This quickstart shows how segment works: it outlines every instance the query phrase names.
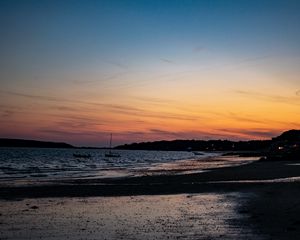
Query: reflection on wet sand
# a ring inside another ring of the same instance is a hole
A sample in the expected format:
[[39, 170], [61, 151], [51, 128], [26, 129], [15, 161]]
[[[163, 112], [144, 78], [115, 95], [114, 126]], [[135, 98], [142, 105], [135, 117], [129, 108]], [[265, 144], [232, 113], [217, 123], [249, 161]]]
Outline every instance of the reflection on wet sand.
[[44, 185], [5, 187], [0, 188], [1, 203], [0, 208], [0, 234], [5, 239], [36, 239], [40, 238], [47, 239], [158, 239], [287, 239], [296, 239], [300, 234], [299, 222], [300, 210], [299, 200], [300, 196], [300, 172], [299, 161], [257, 161], [232, 167], [214, 168], [206, 172], [190, 174], [160, 175], [145, 176], [116, 179], [82, 179], [54, 182]]
[[190, 195], [184, 194], [176, 195], [154, 196], [114, 197], [72, 198], [48, 199], [28, 199], [21, 201], [1, 202], [2, 222], [0, 229], [3, 239], [64, 239], [68, 238], [73, 239], [165, 239], [261, 239], [251, 229], [243, 224], [243, 214], [239, 213], [238, 208], [245, 200], [245, 195], [236, 193], [218, 194], [194, 194]]
[[[208, 157], [199, 159], [185, 160], [180, 160], [166, 163], [158, 164], [152, 166], [144, 170], [144, 175], [175, 174], [182, 174], [199, 173], [219, 168], [237, 166], [251, 163], [255, 161], [259, 160], [259, 157], [250, 157], [228, 156], [216, 156], [212, 157]], [[136, 173], [142, 172], [141, 170]]]

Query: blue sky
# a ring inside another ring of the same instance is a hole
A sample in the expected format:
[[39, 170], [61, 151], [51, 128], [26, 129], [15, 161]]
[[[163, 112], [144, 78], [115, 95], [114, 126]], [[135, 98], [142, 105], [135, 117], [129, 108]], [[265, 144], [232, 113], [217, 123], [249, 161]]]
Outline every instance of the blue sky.
[[247, 56], [252, 57], [258, 57], [270, 54], [299, 54], [300, 31], [298, 25], [300, 21], [299, 11], [300, 1], [173, 1], [45, 1], [2, 1], [0, 10], [2, 35], [0, 45], [3, 58], [19, 67], [26, 65], [37, 65], [43, 70], [52, 67], [62, 68], [81, 64], [98, 59], [105, 61], [122, 61], [132, 63], [144, 61], [145, 57], [154, 59], [163, 57], [173, 59], [177, 61], [190, 57], [193, 53], [193, 49], [206, 48], [216, 52], [218, 57], [226, 56], [239, 57]]
[[[53, 121], [46, 123], [47, 113], [43, 109], [51, 107], [48, 99], [57, 98], [55, 104], [61, 103], [60, 109], [73, 107], [77, 109], [78, 114], [84, 114], [78, 104], [93, 102], [110, 105], [124, 103], [123, 110], [138, 106], [145, 111], [154, 111], [154, 106], [158, 101], [168, 103], [169, 107], [156, 106], [159, 111], [167, 112], [166, 116], [177, 114], [178, 106], [186, 106], [190, 111], [186, 114], [207, 116], [207, 109], [224, 105], [215, 115], [243, 115], [246, 120], [249, 116], [253, 119], [256, 113], [232, 106], [237, 102], [242, 102], [241, 97], [249, 97], [247, 104], [254, 106], [254, 98], [271, 101], [282, 99], [294, 106], [298, 104], [297, 92], [300, 88], [299, 82], [300, 52], [300, 1], [259, 0], [179, 1], [133, 1], [77, 1], [29, 1], [0, 0], [0, 54], [0, 97], [1, 103], [0, 110], [3, 116], [9, 115], [11, 119], [3, 120], [4, 129], [27, 125], [19, 119], [27, 119], [34, 110], [40, 118], [33, 120], [43, 124], [43, 129], [62, 128]], [[297, 126], [275, 116], [275, 112], [270, 110], [270, 117], [274, 122], [274, 132], [267, 124], [259, 126], [241, 126], [255, 132], [262, 131], [262, 137], [267, 130], [271, 133]], [[142, 116], [138, 115], [131, 123], [132, 131], [145, 133], [154, 127], [152, 120], [137, 128]], [[175, 131], [184, 132], [183, 137], [188, 137], [191, 129], [183, 129], [182, 125], [189, 126], [187, 123], [175, 124], [172, 129], [158, 121], [159, 130], [167, 132]], [[115, 122], [120, 125], [116, 118], [130, 117], [110, 116], [116, 112], [109, 110], [98, 109], [107, 122]], [[4, 130], [2, 136], [28, 137], [30, 132], [17, 134]], [[298, 111], [287, 108], [281, 115], [297, 114], [293, 118], [298, 119]], [[98, 132], [106, 133], [115, 130], [108, 125]], [[48, 139], [62, 139], [62, 136], [42, 135]], [[38, 136], [39, 129], [30, 129], [33, 137]], [[220, 128], [207, 125], [210, 132]], [[50, 113], [62, 118], [64, 113]], [[277, 108], [271, 105], [263, 111]], [[88, 137], [83, 141], [94, 144]], [[101, 117], [97, 116], [96, 120], [105, 121]], [[204, 125], [200, 120], [196, 124]], [[77, 129], [68, 129], [71, 133]], [[162, 135], [158, 138], [170, 137]], [[199, 132], [199, 138], [204, 136]], [[230, 137], [236, 135], [223, 135]]]

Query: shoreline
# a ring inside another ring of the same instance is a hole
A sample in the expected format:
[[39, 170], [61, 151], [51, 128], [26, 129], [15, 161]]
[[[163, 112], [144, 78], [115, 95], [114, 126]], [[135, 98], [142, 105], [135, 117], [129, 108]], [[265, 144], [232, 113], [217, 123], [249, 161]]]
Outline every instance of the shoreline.
[[136, 234], [143, 239], [167, 239], [236, 239], [276, 239], [280, 240], [289, 239], [296, 239], [300, 234], [300, 177], [300, 167], [296, 161], [292, 163], [287, 161], [273, 162], [258, 161], [244, 165], [213, 169], [207, 172], [181, 175], [168, 175], [150, 176], [115, 179], [82, 179], [60, 182], [53, 182], [45, 186], [0, 187], [0, 231], [6, 239], [14, 239], [27, 233], [28, 239], [59, 239], [63, 238], [82, 239], [96, 239], [100, 233], [106, 235], [108, 239], [127, 239], [132, 235]]
[[256, 188], [264, 188], [266, 185], [279, 186], [289, 185], [300, 186], [300, 167], [299, 162], [281, 161], [273, 162], [258, 161], [237, 166], [226, 167], [210, 169], [199, 173], [183, 174], [171, 174], [147, 176], [141, 176], [117, 178], [109, 178], [73, 179], [45, 182], [41, 185], [15, 186], [0, 186], [0, 199], [36, 198], [59, 197], [82, 197], [105, 196], [121, 196], [144, 195], [159, 195], [189, 193], [220, 192], [239, 191], [250, 190]]

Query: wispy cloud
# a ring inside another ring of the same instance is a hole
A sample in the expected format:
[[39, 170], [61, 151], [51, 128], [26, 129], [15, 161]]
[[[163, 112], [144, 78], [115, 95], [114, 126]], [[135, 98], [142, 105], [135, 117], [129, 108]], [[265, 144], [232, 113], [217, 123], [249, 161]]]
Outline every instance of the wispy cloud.
[[98, 121], [91, 119], [78, 119], [70, 118], [70, 119], [63, 121], [59, 121], [55, 122], [55, 125], [66, 128], [74, 130], [75, 129], [96, 129], [96, 127], [101, 126], [103, 126], [103, 122], [102, 124], [98, 119]]
[[263, 55], [261, 56], [251, 57], [240, 60], [239, 63], [241, 64], [253, 62], [257, 62], [262, 61], [268, 59], [272, 57], [271, 55]]
[[166, 58], [160, 58], [161, 61], [167, 63], [172, 64], [176, 63], [174, 61]]
[[0, 91], [0, 93], [8, 94], [9, 95], [22, 97], [30, 99], [37, 100], [52, 102], [65, 103], [74, 103], [90, 105], [95, 106], [107, 107], [119, 109], [124, 109], [133, 110], [137, 108], [135, 108], [122, 105], [108, 104], [104, 103], [92, 102], [79, 100], [69, 99], [58, 97], [47, 96], [41, 95], [37, 95], [22, 93], [18, 92], [6, 91]]
[[62, 111], [66, 112], [64, 111], [74, 112], [78, 112], [78, 108], [66, 106], [53, 106], [49, 108], [56, 110]]
[[9, 110], [6, 110], [2, 111], [1, 117], [6, 118], [11, 117], [14, 113], [14, 111]]
[[125, 64], [118, 61], [107, 60], [106, 62], [109, 64], [122, 69], [128, 69], [129, 67], [129, 66]]
[[[152, 118], [167, 119], [181, 120], [188, 121], [194, 121], [200, 118], [190, 115], [186, 114], [180, 114], [169, 112], [164, 112], [149, 110], [141, 109], [143, 108], [133, 107], [129, 105], [113, 104], [106, 103], [90, 102], [86, 101], [69, 99], [58, 97], [53, 97], [38, 95], [34, 95], [16, 92], [2, 91], [2, 93], [25, 98], [42, 101], [51, 102], [55, 102], [60, 104], [64, 104], [68, 103], [73, 104], [79, 104], [86, 105], [94, 107], [100, 107], [110, 112], [125, 115], [144, 117]], [[71, 108], [68, 109], [71, 111]]]
[[152, 106], [157, 107], [157, 106], [161, 107], [165, 107], [167, 109], [179, 109], [185, 111], [188, 109], [186, 107], [182, 107], [182, 102], [176, 100], [164, 98], [153, 97], [135, 96], [130, 96], [129, 98], [133, 100], [134, 102], [138, 102], [138, 105], [142, 105], [144, 107], [146, 106], [151, 108]]
[[247, 138], [250, 139], [256, 138], [257, 139], [269, 139], [278, 135], [283, 131], [279, 130], [261, 128], [247, 129], [235, 128], [228, 128], [224, 129], [216, 129], [218, 130], [225, 133], [235, 134], [242, 135]]
[[[38, 95], [34, 95], [23, 93], [8, 91], [1, 91], [2, 93], [10, 95], [22, 97], [26, 98], [42, 100], [47, 101], [53, 101], [58, 102], [56, 101], [60, 101], [62, 100], [55, 97], [53, 97]], [[64, 101], [67, 101], [65, 98]]]
[[271, 129], [267, 130], [244, 130], [242, 133], [249, 135], [249, 136], [265, 138], [271, 138], [279, 135], [282, 131], [278, 131]]
[[194, 48], [193, 51], [193, 52], [198, 53], [196, 52], [200, 52], [206, 49], [202, 46], [198, 46]]
[[188, 139], [192, 138], [192, 134], [191, 136], [189, 132], [184, 132], [170, 131], [159, 129], [147, 129], [149, 130], [139, 131], [123, 131], [118, 133], [119, 137], [120, 135], [122, 139], [127, 139], [127, 142], [132, 142], [151, 141], [165, 140], [184, 139]]
[[254, 123], [263, 124], [267, 122], [265, 121], [256, 119], [249, 117], [245, 117], [240, 114], [238, 114], [230, 112], [228, 116], [230, 118], [238, 121], [247, 122]]
[[131, 72], [127, 71], [124, 71], [126, 72], [121, 72], [113, 74], [107, 76], [99, 77], [98, 79], [90, 80], [73, 80], [73, 82], [74, 84], [85, 85], [97, 83], [103, 83], [108, 82], [112, 80], [117, 79], [126, 75]]
[[296, 97], [289, 97], [278, 95], [264, 94], [264, 93], [248, 91], [240, 90], [235, 90], [234, 92], [237, 94], [253, 98], [271, 102], [283, 103], [291, 105], [300, 105], [300, 99]]
[[[193, 131], [172, 131], [160, 129], [148, 129], [143, 132], [139, 132], [138, 131], [139, 135], [143, 135], [143, 137], [151, 140], [164, 140], [185, 139], [196, 139], [201, 140], [222, 139], [229, 139], [227, 138], [239, 140], [244, 138], [240, 136], [236, 136], [238, 135], [233, 133], [231, 134], [225, 134], [219, 131], [201, 131], [197, 130]], [[126, 132], [128, 133], [123, 133], [126, 134], [133, 134], [133, 132]]]
[[180, 135], [180, 132], [173, 131], [169, 131], [158, 129], [150, 129], [149, 128], [148, 133], [153, 134], [157, 134], [162, 136], [173, 137], [180, 137], [181, 133]]
[[[74, 136], [79, 137], [86, 136], [90, 136], [99, 137], [104, 133], [102, 132], [95, 131], [79, 130], [75, 131], [65, 130], [58, 130], [50, 128], [41, 128], [37, 130], [39, 131], [37, 132], [46, 133], [47, 133], [60, 136], [69, 136], [67, 137]], [[107, 132], [105, 132], [106, 135], [110, 134]]]
[[295, 92], [296, 96], [300, 96], [300, 90], [298, 90], [297, 92], [296, 90], [296, 94]]
[[145, 117], [149, 118], [168, 119], [180, 120], [189, 121], [195, 121], [199, 119], [199, 117], [190, 116], [185, 114], [178, 114], [167, 112], [152, 111], [148, 110], [137, 109], [133, 109], [131, 110], [127, 108], [128, 109], [120, 108], [113, 108], [115, 109], [111, 109], [111, 112], [128, 115], [133, 116]]
[[254, 65], [255, 64], [263, 62], [273, 57], [270, 55], [260, 55], [262, 56], [257, 56], [239, 59], [236, 60], [232, 62], [228, 62], [217, 65], [212, 66], [207, 69], [207, 70], [211, 71], [222, 70], [220, 69], [235, 71], [242, 68]]
[[176, 103], [176, 101], [168, 99], [159, 98], [151, 97], [144, 97], [136, 96], [131, 98], [138, 100], [139, 101], [150, 103], [166, 104], [172, 104]]

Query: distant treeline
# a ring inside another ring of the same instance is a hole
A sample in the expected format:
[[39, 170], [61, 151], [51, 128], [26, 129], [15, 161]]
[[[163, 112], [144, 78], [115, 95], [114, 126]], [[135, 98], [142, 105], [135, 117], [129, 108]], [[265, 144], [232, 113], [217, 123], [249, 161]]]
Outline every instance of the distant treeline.
[[46, 148], [73, 148], [75, 147], [71, 145], [66, 143], [51, 142], [39, 141], [33, 140], [15, 139], [0, 138], [0, 147], [27, 147]]
[[147, 142], [127, 144], [115, 147], [118, 149], [139, 150], [152, 150], [175, 151], [185, 151], [189, 150], [194, 151], [248, 151], [261, 150], [269, 147], [272, 141], [270, 140], [261, 140], [241, 141], [235, 142], [237, 141], [221, 140], [210, 140], [206, 141], [202, 140], [174, 140], [172, 141], [163, 141]]
[[[163, 141], [147, 142], [127, 144], [115, 147], [115, 149], [140, 150], [151, 150], [174, 151], [264, 151], [270, 158], [274, 156], [290, 156], [294, 159], [296, 155], [300, 157], [300, 130], [290, 130], [283, 133], [279, 136], [269, 140], [234, 141], [224, 140], [183, 140]], [[66, 143], [52, 142], [38, 141], [34, 140], [14, 139], [0, 138], [0, 147], [20, 147], [55, 148], [78, 148]], [[87, 146], [85, 149], [89, 149]]]
[[285, 132], [279, 136], [269, 140], [260, 140], [240, 141], [218, 140], [210, 140], [206, 141], [202, 140], [184, 140], [162, 141], [148, 142], [136, 143], [121, 145], [116, 147], [116, 149], [141, 150], [157, 150], [180, 151], [188, 151], [186, 150], [195, 151], [259, 151], [269, 149], [274, 145], [293, 144], [297, 143], [300, 139], [300, 130], [290, 130]]

